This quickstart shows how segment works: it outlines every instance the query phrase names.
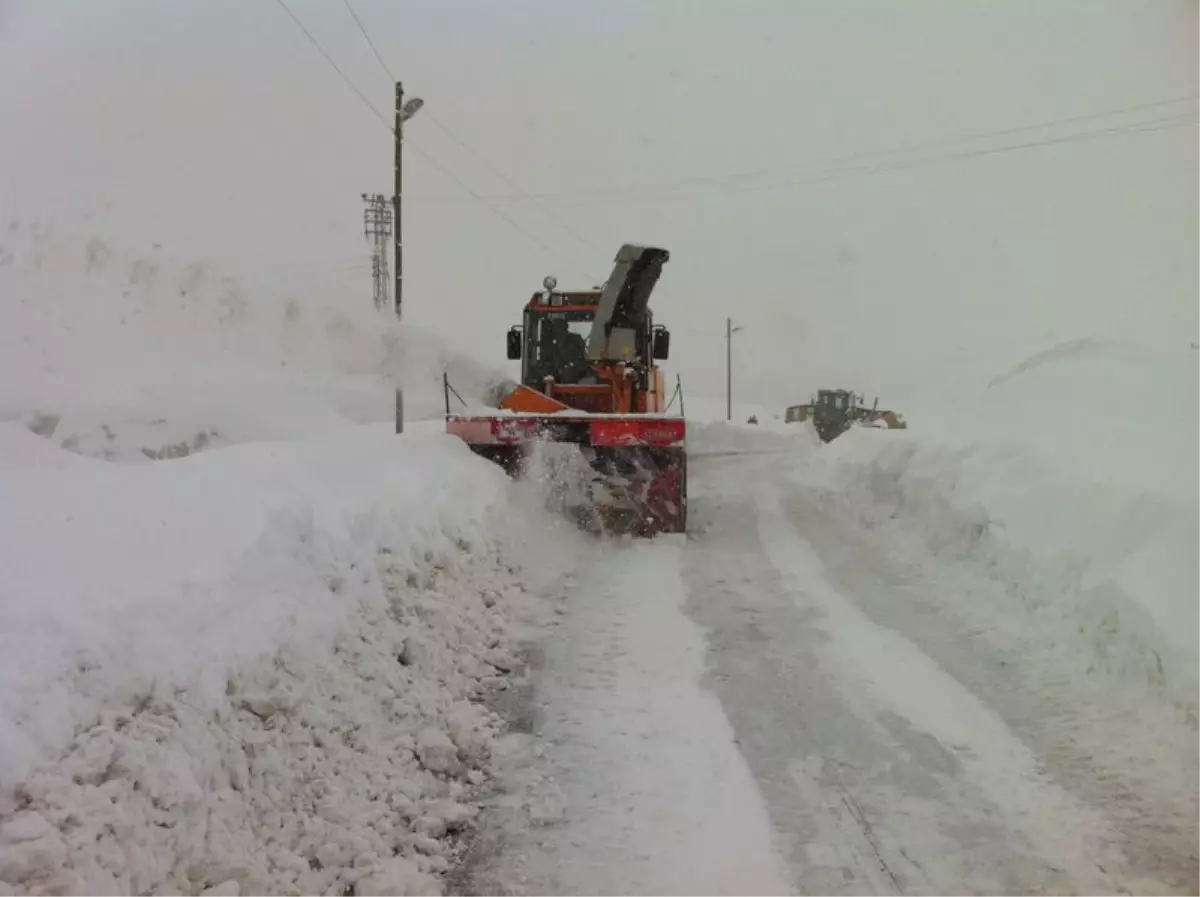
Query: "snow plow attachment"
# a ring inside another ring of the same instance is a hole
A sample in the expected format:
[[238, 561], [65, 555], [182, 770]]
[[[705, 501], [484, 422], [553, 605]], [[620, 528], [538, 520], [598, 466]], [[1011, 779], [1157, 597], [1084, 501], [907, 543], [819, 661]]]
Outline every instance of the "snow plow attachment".
[[[517, 414], [447, 415], [447, 432], [464, 440], [473, 452], [502, 466], [514, 478], [530, 475], [530, 463], [548, 446], [574, 446], [589, 470], [582, 483], [560, 480], [551, 484], [553, 496], [561, 501], [561, 506], [584, 528], [609, 534], [627, 534], [646, 537], [662, 533], [686, 533], [687, 494], [686, 424], [683, 418], [658, 415], [602, 415], [564, 412], [553, 414]], [[549, 461], [549, 479], [558, 480], [554, 468], [562, 470], [570, 464], [559, 459]]]

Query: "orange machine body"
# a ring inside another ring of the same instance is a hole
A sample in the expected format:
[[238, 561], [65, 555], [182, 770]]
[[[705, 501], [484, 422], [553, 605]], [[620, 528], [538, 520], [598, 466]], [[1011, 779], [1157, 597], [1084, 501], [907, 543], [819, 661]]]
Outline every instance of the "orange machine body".
[[603, 288], [587, 291], [558, 292], [548, 277], [545, 290], [533, 294], [523, 310], [523, 323], [508, 332], [508, 359], [521, 362], [520, 382], [498, 401], [498, 412], [452, 414], [447, 383], [447, 432], [464, 440], [476, 453], [501, 465], [513, 475], [519, 475], [535, 444], [551, 442], [577, 445], [595, 472], [597, 484], [592, 490], [600, 514], [616, 528], [645, 533], [686, 531], [686, 423], [681, 414], [670, 416], [663, 374], [656, 361], [668, 357], [670, 336], [665, 327], [655, 327], [647, 299], [667, 254], [664, 250], [626, 245], [618, 253], [613, 274]]

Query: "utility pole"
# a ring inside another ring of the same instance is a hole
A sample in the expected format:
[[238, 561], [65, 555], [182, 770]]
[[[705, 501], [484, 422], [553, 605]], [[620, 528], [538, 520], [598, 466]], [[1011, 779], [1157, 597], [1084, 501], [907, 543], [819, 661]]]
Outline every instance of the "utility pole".
[[366, 204], [364, 212], [364, 234], [369, 239], [373, 239], [372, 258], [373, 299], [377, 312], [390, 305], [388, 296], [389, 282], [387, 267], [387, 242], [392, 233], [392, 210], [387, 207], [387, 198], [382, 194], [364, 194], [362, 198]]
[[402, 196], [402, 160], [403, 124], [414, 115], [425, 104], [422, 99], [415, 97], [405, 103], [402, 82], [396, 82], [395, 90], [394, 147], [394, 188], [393, 199], [395, 224], [393, 249], [395, 269], [395, 313], [399, 319], [402, 313], [403, 257], [401, 200]]
[[731, 373], [732, 357], [731, 347], [732, 343], [732, 318], [727, 318], [726, 338], [727, 346], [726, 371], [727, 415], [727, 422], [732, 420], [732, 377]]
[[732, 335], [737, 332], [743, 329], [743, 327], [733, 327], [731, 318], [727, 318], [726, 337], [727, 346], [726, 365], [727, 422], [732, 420]]

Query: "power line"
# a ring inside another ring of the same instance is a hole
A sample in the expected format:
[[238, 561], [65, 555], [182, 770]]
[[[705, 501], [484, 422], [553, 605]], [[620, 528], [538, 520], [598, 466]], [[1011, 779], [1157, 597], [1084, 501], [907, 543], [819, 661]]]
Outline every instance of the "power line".
[[[690, 198], [696, 193], [746, 193], [785, 188], [789, 186], [898, 171], [1040, 147], [1185, 127], [1196, 124], [1197, 118], [1191, 115], [1179, 115], [1137, 123], [1028, 142], [949, 153], [906, 160], [892, 164], [851, 166], [822, 172], [810, 177], [795, 177], [741, 184], [714, 184], [691, 191], [658, 192], [644, 191], [631, 199], [624, 194], [609, 196], [612, 201], [658, 201]], [[588, 198], [575, 193], [561, 193], [559, 197], [565, 199], [577, 198], [574, 205], [585, 205], [591, 202], [604, 201], [604, 197]], [[412, 197], [416, 200], [444, 200], [449, 198], [429, 195]], [[508, 197], [512, 201], [520, 198]]]
[[577, 272], [583, 274], [586, 279], [591, 277], [575, 263], [566, 258], [560, 253], [532, 234], [507, 215], [488, 202], [448, 168], [418, 145], [409, 140], [407, 145], [454, 182], [471, 197], [483, 206], [552, 256], [557, 258], [574, 268]]
[[487, 169], [506, 183], [516, 192], [529, 198], [534, 206], [541, 211], [561, 229], [580, 243], [590, 248], [595, 248], [595, 245], [548, 208], [541, 204], [536, 196], [529, 193], [511, 178], [483, 157], [452, 130], [430, 113], [426, 115], [430, 121], [451, 139], [471, 155]]
[[[1042, 147], [1094, 140], [1188, 126], [1196, 123], [1197, 119], [1186, 115], [1044, 139], [914, 158], [890, 164], [866, 164], [833, 169], [808, 177], [788, 177], [739, 185], [713, 185], [715, 193], [745, 193], [809, 183], [818, 183], [847, 177], [866, 176], [938, 165]], [[679, 198], [687, 195], [680, 192], [668, 192], [649, 197], [662, 199]]]
[[[993, 130], [979, 131], [953, 137], [939, 138], [879, 151], [855, 153], [833, 159], [807, 163], [798, 163], [746, 172], [739, 172], [685, 179], [659, 186], [665, 188], [774, 176], [787, 171], [801, 168], [826, 167], [865, 159], [880, 158], [930, 149], [937, 147], [988, 139], [1098, 119], [1177, 104], [1198, 99], [1199, 93], [1171, 99], [1152, 101], [1099, 112], [1043, 121], [1038, 123]], [[603, 192], [613, 192], [627, 188], [606, 188]], [[645, 188], [636, 186], [628, 189], [640, 190]]]
[[[840, 175], [869, 175], [932, 164], [1018, 151], [1039, 147], [1189, 126], [1196, 123], [1193, 112], [1142, 122], [1017, 144], [983, 148], [914, 159], [892, 165], [863, 165], [828, 170], [814, 178], [790, 178], [747, 185], [731, 192], [746, 192], [757, 189], [770, 189], [780, 185], [830, 180]], [[653, 185], [601, 190], [514, 195], [496, 195], [486, 198], [470, 187], [452, 171], [414, 142], [409, 141], [409, 146], [476, 201], [550, 255], [576, 266], [497, 208], [491, 202], [521, 200], [537, 202], [541, 200], [637, 193], [644, 198], [668, 198], [687, 194], [660, 193], [656, 196], [646, 193], [657, 188]], [[944, 138], [873, 154], [857, 154], [833, 161], [843, 162], [858, 158], [881, 158], [918, 149], [1012, 134], [1175, 104], [1193, 99], [1199, 95], [1150, 102], [1108, 111], [954, 138]], [[384, 117], [354, 84], [282, 0], [276, 0], [341, 78], [391, 133], [395, 131]], [[659, 190], [694, 184], [713, 184], [717, 186], [762, 175], [751, 173], [737, 173], [676, 182], [658, 186]], [[389, 71], [372, 43], [372, 47], [384, 69]], [[409, 198], [442, 199], [447, 197], [426, 196]]]
[[[485, 200], [447, 167], [410, 140], [407, 145], [455, 183], [483, 206], [549, 254], [570, 265], [586, 277], [591, 277], [573, 263], [525, 229], [511, 218]], [[357, 87], [289, 8], [284, 0], [276, 0], [277, 4], [284, 10], [342, 79], [384, 126], [387, 130], [395, 135], [395, 130], [362, 92]]]
[[352, 17], [376, 58], [380, 65], [388, 76], [391, 83], [395, 83], [398, 79], [393, 75], [360, 19], [359, 18], [348, 0], [343, 0], [343, 3]]
[[[880, 151], [857, 153], [821, 162], [791, 164], [786, 166], [684, 179], [657, 185], [633, 185], [595, 190], [531, 193], [515, 184], [510, 178], [490, 164], [443, 123], [428, 115], [433, 123], [496, 175], [507, 182], [519, 195], [495, 195], [482, 198], [500, 200], [527, 199], [536, 202], [541, 199], [596, 195], [620, 192], [641, 192], [647, 189], [666, 189], [697, 184], [772, 176], [791, 169], [836, 164], [867, 158], [884, 157], [958, 143], [1009, 135], [1086, 121], [1198, 100], [1200, 95], [1194, 93], [1179, 97], [1145, 102], [1108, 110], [1049, 120], [1037, 123], [995, 130], [980, 131], [954, 137], [940, 138]], [[342, 0], [382, 68], [392, 82], [396, 80], [349, 1]]]
[[[1107, 111], [1047, 121], [1041, 123], [928, 141], [882, 151], [852, 154], [819, 162], [801, 163], [757, 171], [705, 176], [663, 183], [613, 187], [590, 190], [549, 192], [521, 196], [497, 195], [485, 197], [492, 201], [518, 202], [528, 200], [601, 198], [634, 194], [644, 197], [671, 196], [688, 187], [702, 188], [727, 186], [730, 182], [760, 180], [746, 185], [750, 190], [782, 183], [796, 183], [812, 179], [790, 178], [783, 173], [796, 169], [817, 169], [821, 180], [843, 171], [851, 173], [898, 170], [904, 167], [914, 167], [930, 160], [964, 158], [1041, 145], [1050, 145], [1080, 139], [1090, 139], [1097, 134], [1137, 133], [1143, 130], [1160, 130], [1156, 127], [1142, 129], [1141, 125], [1157, 125], [1169, 119], [1155, 119], [1097, 131], [1087, 131], [1046, 140], [909, 159], [906, 163], [878, 168], [871, 165], [846, 165], [858, 159], [884, 159], [888, 157], [920, 150], [1037, 130], [1186, 102], [1200, 94], [1167, 100], [1149, 102]], [[413, 196], [412, 199], [442, 199], [446, 197]], [[761, 180], [772, 175], [771, 180]]]
[[[470, 155], [486, 169], [503, 181], [518, 194], [529, 195], [526, 189], [484, 157], [451, 128], [440, 120], [430, 111], [426, 109], [424, 117]], [[349, 0], [342, 0], [344, 4], [384, 72], [392, 85], [398, 80], [383, 58], [365, 26], [354, 10]], [[589, 248], [596, 248], [594, 244], [549, 209], [534, 200], [533, 204], [561, 229], [576, 240]]]
[[752, 192], [765, 189], [775, 189], [781, 185], [820, 182], [836, 179], [840, 176], [869, 175], [925, 167], [939, 163], [951, 162], [1043, 147], [1188, 126], [1198, 123], [1196, 117], [1188, 115], [1171, 117], [1058, 137], [1001, 146], [975, 149], [909, 160], [889, 165], [861, 166], [830, 171], [820, 176], [808, 178], [786, 178], [774, 183], [768, 182], [746, 185], [725, 192]]
[[276, 0], [277, 4], [282, 8], [341, 78], [366, 106], [388, 129], [392, 130], [386, 119], [373, 105], [370, 101], [357, 87], [303, 24], [294, 14], [283, 0]]

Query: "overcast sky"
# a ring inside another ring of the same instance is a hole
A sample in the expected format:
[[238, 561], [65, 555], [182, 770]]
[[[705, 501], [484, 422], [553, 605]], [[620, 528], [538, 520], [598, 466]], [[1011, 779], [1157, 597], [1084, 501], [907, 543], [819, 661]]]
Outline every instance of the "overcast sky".
[[[739, 391], [780, 404], [834, 382], [904, 399], [965, 370], [993, 373], [1057, 342], [1084, 336], [1189, 344], [1197, 330], [1197, 4], [1186, 0], [1010, 0], [983, 2], [515, 0], [351, 0], [389, 68], [427, 105], [405, 130], [406, 319], [444, 334], [481, 359], [503, 361], [503, 335], [545, 273], [584, 286], [605, 275], [620, 242], [653, 242], [672, 251], [653, 306], [675, 333], [673, 366], [697, 393], [721, 391], [725, 316], [746, 328], [735, 337]], [[132, 252], [158, 244], [178, 259], [208, 259], [229, 272], [313, 265], [308, 287], [348, 303], [371, 301], [360, 193], [391, 192], [391, 135], [273, 0], [0, 0], [0, 218], [51, 221], [64, 232], [101, 237]], [[341, 0], [285, 0], [290, 8], [379, 112], [390, 119], [391, 84]], [[500, 219], [426, 159], [430, 156], [485, 198], [527, 233]], [[501, 179], [451, 139], [446, 128], [509, 179]]]

